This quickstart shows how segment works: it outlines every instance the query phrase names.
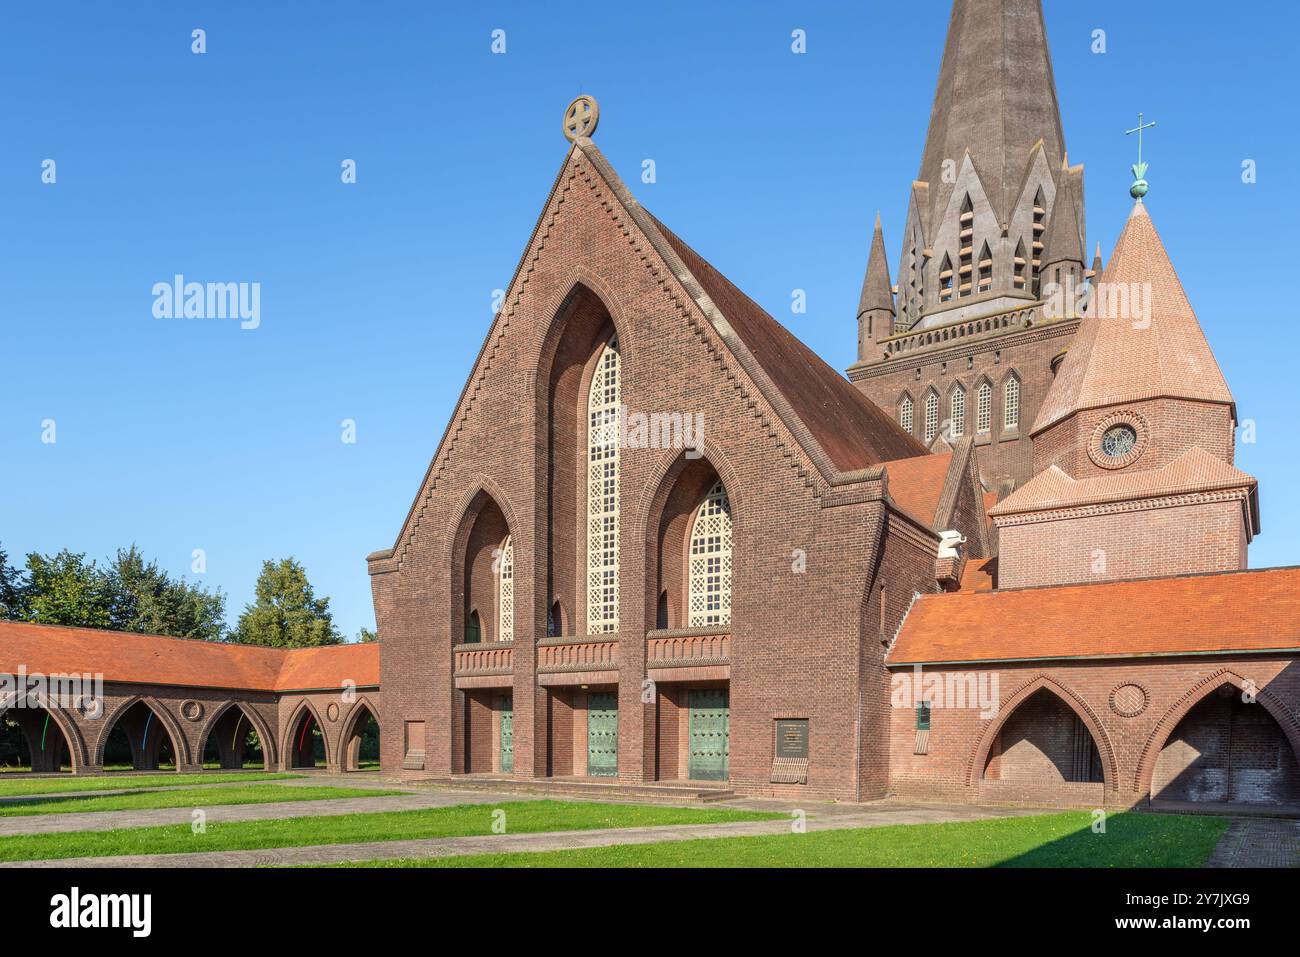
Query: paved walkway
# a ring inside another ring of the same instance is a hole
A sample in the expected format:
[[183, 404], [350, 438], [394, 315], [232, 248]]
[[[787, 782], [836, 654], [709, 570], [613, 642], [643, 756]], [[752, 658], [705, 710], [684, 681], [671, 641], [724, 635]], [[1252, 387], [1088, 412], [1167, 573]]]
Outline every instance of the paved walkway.
[[[243, 867], [269, 865], [308, 865], [410, 857], [429, 858], [471, 854], [536, 851], [662, 842], [717, 837], [735, 837], [790, 833], [791, 820], [768, 821], [440, 838], [250, 850], [6, 862], [1, 867]], [[1050, 813], [1042, 809], [1017, 809], [970, 806], [907, 804], [884, 801], [866, 805], [813, 804], [808, 807], [807, 827], [809, 831], [992, 818]], [[520, 799], [517, 794], [448, 792], [438, 791], [420, 797], [441, 797], [446, 804], [474, 802], [488, 804]], [[739, 800], [722, 805], [788, 812], [796, 806], [788, 801]]]
[[[207, 822], [211, 823], [338, 815], [384, 811], [408, 811], [462, 804], [490, 803], [499, 799], [492, 795], [457, 792], [445, 792], [331, 799], [255, 804], [202, 806]], [[77, 831], [101, 831], [191, 823], [194, 807], [181, 807], [0, 817], [0, 836]]]
[[1252, 818], [1234, 818], [1205, 865], [1211, 868], [1300, 868], [1300, 821], [1256, 817]]

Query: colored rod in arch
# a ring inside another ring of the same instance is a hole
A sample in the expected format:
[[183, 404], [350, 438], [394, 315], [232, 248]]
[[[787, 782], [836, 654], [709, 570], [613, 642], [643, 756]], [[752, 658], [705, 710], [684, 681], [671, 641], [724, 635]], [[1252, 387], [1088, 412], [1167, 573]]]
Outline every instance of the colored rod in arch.
[[50, 713], [47, 709], [45, 721], [43, 727], [41, 742], [41, 751], [44, 752], [45, 750], [46, 735], [50, 718]]
[[243, 717], [243, 713], [239, 711], [234, 733], [232, 737], [232, 742], [231, 746], [233, 751], [235, 749], [238, 739], [238, 731]]
[[146, 752], [148, 730], [152, 721], [153, 713], [151, 709], [147, 709], [147, 718], [142, 737], [141, 748], [142, 754]]
[[310, 714], [310, 713], [304, 717], [303, 728], [298, 745], [298, 750], [301, 751], [303, 746], [304, 739], [307, 732], [310, 728], [314, 720]]

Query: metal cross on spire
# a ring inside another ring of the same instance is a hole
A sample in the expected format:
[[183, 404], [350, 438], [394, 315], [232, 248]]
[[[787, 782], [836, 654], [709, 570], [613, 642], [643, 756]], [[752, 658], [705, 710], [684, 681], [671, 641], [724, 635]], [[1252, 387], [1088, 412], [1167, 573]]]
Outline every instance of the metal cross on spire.
[[1138, 134], [1138, 162], [1131, 167], [1135, 180], [1130, 189], [1130, 195], [1139, 202], [1147, 194], [1149, 187], [1145, 177], [1148, 166], [1142, 159], [1142, 134], [1144, 130], [1155, 127], [1156, 122], [1143, 123], [1144, 114], [1140, 112], [1138, 125], [1134, 128], [1125, 131], [1127, 135]]

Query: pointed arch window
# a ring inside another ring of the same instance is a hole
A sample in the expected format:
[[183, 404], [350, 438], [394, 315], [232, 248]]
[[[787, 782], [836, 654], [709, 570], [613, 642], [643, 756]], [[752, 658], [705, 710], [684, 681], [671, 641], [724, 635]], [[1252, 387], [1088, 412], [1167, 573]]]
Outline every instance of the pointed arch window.
[[973, 254], [974, 242], [973, 235], [974, 217], [972, 201], [968, 193], [963, 202], [959, 219], [959, 268], [957, 282], [959, 296], [969, 296], [972, 290]]
[[983, 434], [989, 433], [991, 428], [991, 385], [987, 382], [982, 382], [977, 391], [977, 414], [976, 418], [977, 432]]
[[931, 392], [926, 396], [925, 407], [924, 434], [924, 440], [927, 445], [934, 439], [938, 432], [939, 404], [937, 393]]
[[899, 422], [902, 429], [909, 434], [913, 433], [914, 421], [914, 410], [913, 401], [910, 396], [904, 396], [899, 407]]
[[1026, 286], [1026, 272], [1027, 262], [1025, 254], [1025, 248], [1023, 238], [1017, 244], [1013, 260], [1013, 282], [1014, 288], [1023, 290]]
[[951, 259], [949, 255], [945, 253], [940, 265], [939, 278], [939, 297], [941, 302], [946, 302], [952, 300], [954, 288], [954, 277]]
[[977, 266], [978, 270], [978, 282], [977, 291], [981, 293], [989, 291], [992, 287], [993, 271], [992, 253], [986, 241], [982, 246]]
[[477, 610], [472, 610], [465, 623], [464, 643], [468, 644], [480, 642], [482, 637], [480, 618]]
[[587, 580], [587, 626], [589, 634], [617, 632], [619, 605], [618, 559], [619, 543], [619, 412], [621, 400], [621, 358], [616, 336], [604, 348], [597, 362], [588, 397]]
[[512, 538], [508, 535], [503, 544], [499, 567], [498, 588], [498, 618], [497, 641], [514, 641], [514, 571]]
[[691, 533], [689, 559], [688, 627], [699, 627], [731, 624], [732, 547], [732, 524], [730, 507], [725, 488], [719, 479], [712, 487], [698, 510]]
[[1043, 239], [1046, 226], [1046, 200], [1041, 186], [1036, 193], [1033, 210], [1031, 273], [1032, 290], [1034, 295], [1038, 295], [1040, 286], [1040, 274], [1044, 243]]
[[1020, 416], [1020, 395], [1021, 389], [1019, 380], [1014, 374], [1006, 380], [1004, 387], [1004, 400], [1003, 404], [1004, 418], [1004, 428], [1011, 429], [1018, 427]]
[[954, 439], [962, 438], [965, 434], [966, 402], [966, 390], [959, 384], [950, 395], [950, 433]]

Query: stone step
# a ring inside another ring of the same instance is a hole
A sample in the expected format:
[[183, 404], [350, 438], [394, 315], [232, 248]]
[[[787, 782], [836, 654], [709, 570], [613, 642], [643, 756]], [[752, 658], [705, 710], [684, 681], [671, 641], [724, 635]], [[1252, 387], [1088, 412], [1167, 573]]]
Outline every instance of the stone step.
[[456, 775], [400, 780], [403, 785], [428, 785], [462, 790], [489, 791], [551, 796], [575, 796], [587, 798], [621, 800], [633, 799], [650, 802], [679, 803], [707, 803], [726, 800], [735, 796], [735, 792], [724, 785], [686, 784], [626, 783], [588, 779], [525, 779], [502, 776], [476, 775]]

